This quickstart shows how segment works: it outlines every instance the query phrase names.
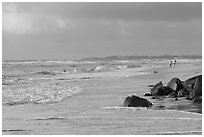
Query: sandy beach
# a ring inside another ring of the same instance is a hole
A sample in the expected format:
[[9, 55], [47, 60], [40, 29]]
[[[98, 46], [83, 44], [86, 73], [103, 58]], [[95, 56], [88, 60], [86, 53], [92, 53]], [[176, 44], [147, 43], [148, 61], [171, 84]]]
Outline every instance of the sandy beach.
[[186, 2], [155, 2], [123, 1], [105, 2], [101, 1], [85, 2], [58, 1], [36, 2], [17, 2], [2, 2], [2, 135], [9, 135], [202, 135], [202, 7], [203, 3], [198, 1]]
[[[78, 134], [76, 135], [85, 134], [121, 135], [130, 134], [134, 135], [147, 134], [202, 134], [202, 105], [192, 105], [192, 103], [184, 98], [179, 98], [179, 101], [176, 101], [172, 98], [167, 98], [160, 100], [151, 99], [151, 97], [144, 97], [145, 93], [149, 92], [148, 85], [157, 83], [161, 80], [165, 86], [172, 78], [176, 77], [182, 80], [185, 80], [191, 77], [201, 74], [202, 70], [201, 62], [193, 62], [189, 63], [181, 63], [171, 68], [167, 65], [157, 65], [138, 68], [119, 70], [120, 71], [111, 72], [112, 76], [111, 78], [110, 72], [101, 72], [104, 77], [97, 78], [99, 74], [92, 74], [86, 75], [87, 79], [82, 79], [87, 83], [83, 87], [82, 92], [57, 103], [52, 103], [36, 104], [30, 103], [14, 105], [2, 105], [2, 134], [60, 134]], [[154, 106], [159, 105], [164, 105], [166, 109], [144, 108], [131, 108], [123, 107], [123, 102], [126, 97], [134, 94], [147, 99], [152, 102]], [[153, 72], [157, 70], [157, 74]]]

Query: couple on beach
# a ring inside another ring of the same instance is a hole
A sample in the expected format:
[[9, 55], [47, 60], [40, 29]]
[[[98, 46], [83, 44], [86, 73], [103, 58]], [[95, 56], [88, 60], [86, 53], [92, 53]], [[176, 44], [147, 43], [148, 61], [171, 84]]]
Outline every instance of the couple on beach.
[[173, 64], [175, 66], [177, 61], [175, 60], [177, 59], [174, 59], [174, 63], [170, 58], [170, 68]]

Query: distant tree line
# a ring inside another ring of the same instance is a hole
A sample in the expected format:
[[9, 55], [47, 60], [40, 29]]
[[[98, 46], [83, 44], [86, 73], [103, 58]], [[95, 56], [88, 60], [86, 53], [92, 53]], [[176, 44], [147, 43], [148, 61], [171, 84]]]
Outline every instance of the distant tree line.
[[92, 61], [97, 60], [129, 60], [144, 59], [173, 59], [175, 58], [180, 59], [178, 58], [185, 59], [202, 59], [202, 56], [200, 55], [167, 55], [155, 56], [139, 55], [135, 55], [137, 56], [131, 55], [133, 56], [110, 56], [102, 58], [96, 57], [81, 59], [81, 61], [90, 60]]

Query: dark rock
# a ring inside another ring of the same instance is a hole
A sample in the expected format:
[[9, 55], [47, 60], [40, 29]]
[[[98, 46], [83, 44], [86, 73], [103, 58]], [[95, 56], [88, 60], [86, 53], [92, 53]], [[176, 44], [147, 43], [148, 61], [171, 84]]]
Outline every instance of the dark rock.
[[168, 87], [163, 86], [163, 85], [161, 81], [155, 85], [150, 89], [150, 93], [154, 96], [162, 96], [167, 95], [172, 92]]
[[164, 87], [164, 95], [168, 95], [173, 92], [167, 87]]
[[194, 87], [195, 83], [192, 83], [188, 84], [190, 87], [192, 90]]
[[181, 81], [181, 80], [177, 78], [174, 78], [172, 79], [168, 82], [167, 87], [173, 92], [177, 92], [184, 87], [182, 86]]
[[161, 96], [163, 96], [165, 91], [165, 88], [163, 87], [159, 87], [161, 88], [158, 88], [156, 95]]
[[127, 96], [124, 102], [124, 107], [132, 107], [130, 105], [130, 101], [131, 97], [128, 96], [128, 98]]
[[178, 98], [176, 96], [175, 101], [178, 101]]
[[183, 88], [186, 92], [186, 94], [190, 94], [190, 92], [191, 92], [193, 88], [192, 89], [190, 85], [187, 85], [189, 84], [183, 81], [181, 81], [181, 83], [183, 87]]
[[182, 89], [178, 91], [177, 96], [178, 97], [185, 97], [186, 93], [187, 92], [183, 89]]
[[173, 92], [168, 95], [169, 98], [173, 98], [177, 97], [177, 93], [175, 92]]
[[202, 96], [202, 75], [198, 75], [200, 76], [197, 76], [196, 80], [193, 91], [194, 93], [194, 97]]
[[65, 69], [63, 69], [63, 72], [66, 73], [68, 71]]
[[164, 90], [163, 92], [164, 88], [162, 83], [160, 80], [160, 82], [153, 86], [150, 90], [151, 95], [155, 96], [162, 95], [163, 95]]
[[190, 86], [190, 87], [192, 90], [196, 81], [197, 76], [190, 78], [185, 81], [186, 84]]
[[202, 96], [202, 75], [200, 75], [196, 77], [196, 79], [193, 89], [190, 93], [189, 98], [192, 99], [197, 97]]
[[124, 107], [148, 107], [152, 106], [152, 103], [146, 99], [138, 97], [139, 96], [132, 95], [130, 98], [129, 96], [127, 97], [126, 98], [124, 102]]
[[154, 73], [159, 73], [156, 71], [154, 71]]
[[144, 96], [152, 96], [150, 93], [146, 93]]
[[202, 96], [198, 96], [200, 97], [197, 97], [193, 99], [193, 103], [197, 103], [201, 104], [202, 102]]
[[197, 76], [195, 76], [190, 78], [186, 80], [185, 79], [185, 83], [189, 83], [187, 84], [191, 83], [195, 83]]

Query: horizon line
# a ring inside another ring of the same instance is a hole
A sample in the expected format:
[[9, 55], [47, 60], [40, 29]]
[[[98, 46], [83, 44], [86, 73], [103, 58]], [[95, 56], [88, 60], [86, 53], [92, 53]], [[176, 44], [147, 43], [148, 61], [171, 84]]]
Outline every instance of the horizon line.
[[76, 59], [2, 59], [2, 61], [60, 61], [58, 60], [63, 61], [68, 61], [81, 60], [96, 59], [103, 59], [118, 58], [126, 58], [131, 57], [136, 59], [137, 58], [141, 58], [139, 59], [146, 58], [160, 58], [164, 57], [162, 58], [179, 57], [183, 57], [190, 58], [191, 56], [191, 58], [195, 57], [193, 58], [197, 57], [202, 59], [202, 55], [124, 55], [126, 56], [118, 55], [110, 55], [112, 56], [98, 57], [95, 56], [91, 57], [87, 57]]

